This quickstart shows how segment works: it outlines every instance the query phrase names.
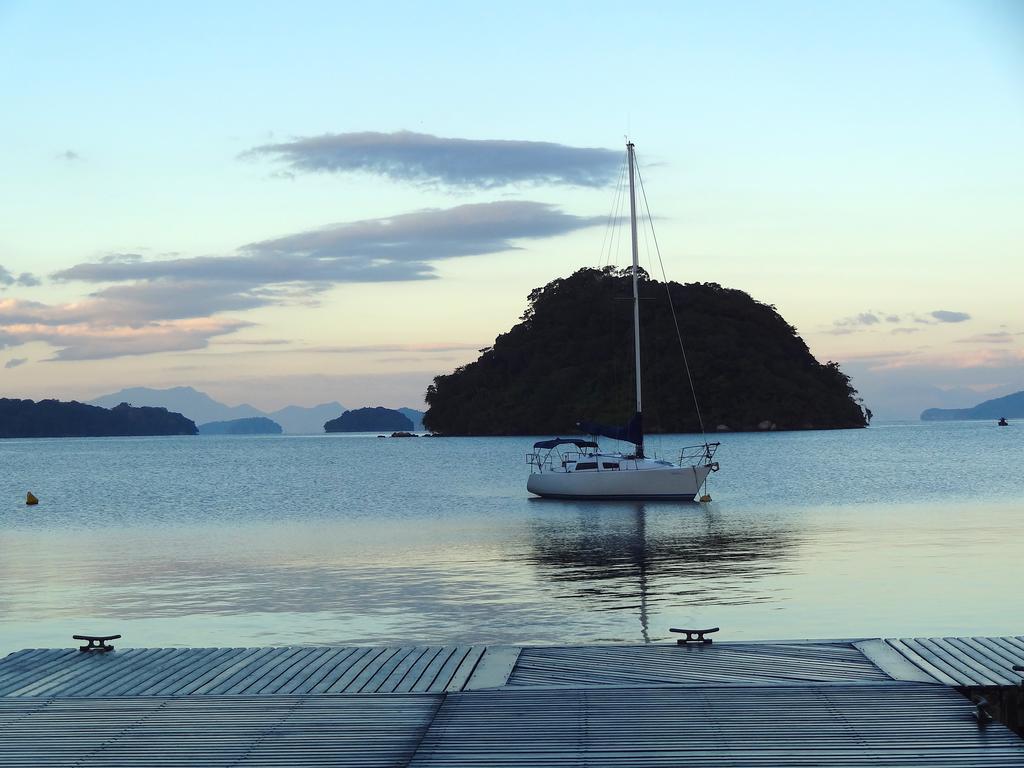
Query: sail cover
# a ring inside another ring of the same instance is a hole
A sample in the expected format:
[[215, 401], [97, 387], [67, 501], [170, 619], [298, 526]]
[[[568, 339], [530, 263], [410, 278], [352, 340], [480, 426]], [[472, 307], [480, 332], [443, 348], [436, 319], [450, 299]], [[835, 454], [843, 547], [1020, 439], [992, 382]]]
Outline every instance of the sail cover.
[[638, 411], [630, 419], [625, 426], [609, 426], [587, 421], [578, 421], [577, 426], [580, 430], [589, 434], [602, 436], [617, 440], [630, 442], [638, 446], [643, 444], [642, 414]]
[[534, 443], [534, 448], [547, 449], [551, 449], [564, 444], [571, 444], [581, 448], [597, 448], [598, 444], [594, 442], [573, 438], [568, 439], [558, 438], [541, 441]]

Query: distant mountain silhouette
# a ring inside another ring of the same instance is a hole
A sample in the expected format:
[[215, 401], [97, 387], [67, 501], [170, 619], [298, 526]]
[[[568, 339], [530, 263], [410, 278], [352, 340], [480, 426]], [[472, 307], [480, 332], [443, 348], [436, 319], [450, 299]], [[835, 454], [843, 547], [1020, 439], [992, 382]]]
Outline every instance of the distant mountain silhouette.
[[345, 411], [344, 406], [337, 402], [329, 402], [310, 407], [305, 407], [292, 405], [269, 413], [267, 416], [281, 425], [285, 432], [296, 434], [321, 434], [325, 422], [338, 416]]
[[1004, 418], [1024, 418], [1024, 390], [1006, 396], [985, 401], [971, 408], [961, 409], [945, 409], [933, 408], [925, 410], [921, 414], [920, 419], [924, 421], [969, 420], [987, 420]]
[[424, 431], [423, 418], [426, 412], [406, 407], [395, 409], [412, 421], [414, 431]]
[[356, 432], [377, 431], [381, 432], [398, 431], [408, 431], [413, 429], [413, 423], [409, 418], [399, 411], [380, 407], [368, 407], [343, 412], [341, 416], [324, 424], [324, 432]]
[[265, 434], [281, 434], [283, 430], [281, 426], [273, 420], [263, 417], [255, 417], [226, 421], [212, 422], [199, 425], [199, 435], [242, 435]]
[[134, 407], [121, 403], [109, 409], [73, 401], [42, 400], [38, 401], [0, 398], [0, 437], [81, 437], [114, 436], [193, 435], [198, 431], [195, 424], [180, 414], [168, 412], [165, 408]]
[[229, 406], [215, 400], [205, 393], [187, 386], [162, 389], [139, 387], [130, 388], [90, 400], [90, 404], [108, 408], [121, 402], [126, 402], [136, 405], [163, 407], [182, 414], [199, 424], [250, 418], [268, 418], [278, 423], [286, 433], [313, 434], [322, 433], [324, 422], [341, 414], [345, 409], [340, 403], [332, 402], [309, 407], [291, 405], [269, 413], [264, 412], [250, 405]]
[[208, 395], [191, 387], [183, 386], [166, 389], [154, 389], [146, 387], [134, 387], [93, 399], [88, 403], [109, 409], [118, 403], [125, 402], [139, 406], [163, 407], [174, 412], [180, 413], [197, 423], [204, 423], [265, 416], [267, 415], [250, 405], [228, 406], [215, 400]]

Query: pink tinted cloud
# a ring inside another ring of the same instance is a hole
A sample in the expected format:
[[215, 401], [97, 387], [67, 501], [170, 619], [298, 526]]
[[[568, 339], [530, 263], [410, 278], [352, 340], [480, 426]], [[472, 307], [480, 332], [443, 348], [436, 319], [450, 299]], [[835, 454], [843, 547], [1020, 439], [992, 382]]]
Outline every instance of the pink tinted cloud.
[[211, 338], [234, 332], [251, 324], [243, 321], [212, 317], [160, 319], [146, 318], [142, 313], [130, 315], [105, 298], [54, 305], [10, 299], [0, 301], [0, 347], [10, 347], [32, 342], [45, 342], [58, 349], [53, 360], [81, 360], [199, 349], [206, 347]]
[[[910, 353], [888, 357], [876, 356], [872, 358], [878, 362], [871, 364], [870, 369], [876, 371], [906, 368], [954, 369], [997, 368], [1015, 366], [1024, 362], [1024, 349], [987, 348], [983, 349], [958, 351], [938, 351], [923, 353]], [[866, 355], [864, 359], [873, 359]]]

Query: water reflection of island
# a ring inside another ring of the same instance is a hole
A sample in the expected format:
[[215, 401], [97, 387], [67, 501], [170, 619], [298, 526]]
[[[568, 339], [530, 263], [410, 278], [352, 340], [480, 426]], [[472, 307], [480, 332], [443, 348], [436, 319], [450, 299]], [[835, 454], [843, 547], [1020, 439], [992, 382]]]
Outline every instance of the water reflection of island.
[[648, 641], [648, 615], [651, 604], [666, 603], [676, 608], [701, 605], [736, 605], [771, 599], [759, 581], [786, 571], [786, 558], [798, 542], [798, 533], [780, 524], [753, 522], [747, 517], [730, 520], [704, 505], [682, 506], [626, 502], [615, 504], [579, 504], [557, 516], [539, 517], [530, 522], [531, 546], [523, 555], [536, 566], [543, 581], [571, 586], [562, 597], [582, 599], [591, 610], [638, 610], [643, 640]]

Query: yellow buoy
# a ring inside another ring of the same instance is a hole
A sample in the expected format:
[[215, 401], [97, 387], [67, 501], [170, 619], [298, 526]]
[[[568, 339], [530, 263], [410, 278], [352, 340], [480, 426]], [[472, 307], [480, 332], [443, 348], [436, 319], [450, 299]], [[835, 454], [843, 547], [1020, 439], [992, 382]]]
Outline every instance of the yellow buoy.
[[705, 503], [713, 501], [710, 495], [705, 494], [700, 498], [700, 502]]
[[39, 499], [29, 490], [26, 497], [26, 505], [36, 505], [39, 503]]

